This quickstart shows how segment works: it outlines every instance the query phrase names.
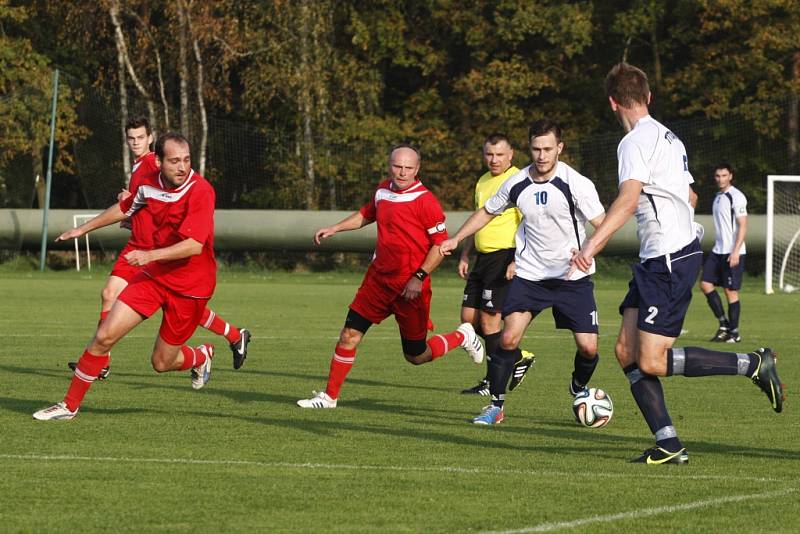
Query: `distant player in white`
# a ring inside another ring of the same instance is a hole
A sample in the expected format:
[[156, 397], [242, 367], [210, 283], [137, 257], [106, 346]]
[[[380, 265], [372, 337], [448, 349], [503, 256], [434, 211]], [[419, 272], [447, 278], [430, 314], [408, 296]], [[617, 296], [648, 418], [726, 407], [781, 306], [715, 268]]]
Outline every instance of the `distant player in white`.
[[594, 263], [584, 272], [575, 272], [566, 280], [573, 251], [580, 248], [585, 238], [585, 226], [588, 221], [595, 227], [601, 223], [605, 213], [593, 182], [558, 159], [563, 147], [560, 125], [544, 118], [531, 124], [528, 135], [533, 163], [508, 179], [494, 195], [464, 223], [454, 237], [443, 242], [439, 250], [445, 255], [455, 250], [461, 240], [474, 234], [507, 209], [517, 207], [523, 217], [516, 234], [516, 272], [502, 310], [504, 325], [499, 347], [490, 357], [489, 365], [491, 402], [473, 422], [477, 424], [496, 424], [503, 420], [506, 384], [520, 355], [519, 344], [529, 324], [544, 309], [551, 308], [557, 327], [572, 330], [577, 348], [570, 390], [574, 396], [585, 388], [598, 362], [597, 344], [598, 322], [592, 282], [588, 275], [594, 272]]
[[[732, 167], [727, 163], [721, 163], [714, 168], [714, 178], [719, 190], [714, 199], [712, 210], [716, 234], [714, 247], [704, 263], [700, 286], [712, 311], [719, 322], [719, 329], [710, 341], [734, 343], [742, 341], [739, 331], [740, 304], [739, 291], [741, 287], [745, 263], [746, 250], [745, 239], [747, 227], [747, 201], [745, 195], [731, 183], [734, 177]], [[728, 317], [726, 317], [721, 300], [715, 289], [716, 285], [723, 288], [728, 302]]]
[[572, 260], [576, 268], [588, 273], [593, 267], [593, 258], [632, 215], [636, 214], [640, 244], [640, 263], [633, 266], [633, 280], [620, 308], [623, 319], [615, 350], [617, 358], [631, 385], [631, 391], [656, 441], [656, 446], [648, 449], [633, 462], [652, 464], [680, 464], [688, 462], [688, 454], [679, 439], [666, 407], [662, 388], [658, 376], [682, 375], [686, 376], [741, 375], [749, 377], [768, 397], [775, 412], [782, 411], [783, 391], [776, 370], [776, 359], [771, 350], [762, 348], [748, 354], [718, 352], [696, 347], [672, 348], [681, 330], [702, 259], [691, 202], [691, 179], [685, 147], [675, 134], [649, 115], [650, 89], [644, 71], [623, 62], [613, 66], [606, 79], [606, 91], [611, 108], [627, 133], [618, 146], [619, 192], [604, 220]]

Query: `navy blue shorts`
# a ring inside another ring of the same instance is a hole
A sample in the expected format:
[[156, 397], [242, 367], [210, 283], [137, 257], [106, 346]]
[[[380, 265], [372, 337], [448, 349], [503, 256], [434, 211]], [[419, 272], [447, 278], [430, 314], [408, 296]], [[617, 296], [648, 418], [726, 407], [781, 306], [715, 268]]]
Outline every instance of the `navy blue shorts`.
[[477, 254], [476, 261], [468, 276], [463, 296], [462, 307], [480, 309], [487, 312], [499, 312], [502, 308], [510, 286], [510, 281], [506, 279], [506, 272], [509, 264], [515, 260], [515, 249], [503, 249], [494, 252]]
[[619, 308], [620, 315], [627, 308], [638, 308], [638, 328], [643, 331], [675, 338], [679, 337], [692, 296], [692, 291], [702, 264], [702, 253], [698, 239], [677, 252], [649, 259], [644, 262], [633, 266], [633, 278], [629, 284], [629, 290]]
[[743, 275], [745, 266], [745, 259], [746, 255], [740, 255], [740, 260], [737, 266], [732, 269], [728, 262], [729, 254], [719, 254], [711, 252], [707, 256], [703, 265], [702, 277], [701, 280], [726, 289], [737, 290], [741, 289]]
[[590, 277], [586, 277], [573, 281], [554, 279], [539, 281], [531, 281], [515, 276], [512, 280], [509, 293], [503, 306], [502, 313], [503, 317], [515, 312], [531, 312], [535, 318], [538, 313], [547, 308], [551, 308], [556, 327], [560, 329], [568, 329], [576, 333], [598, 333], [598, 321], [597, 308], [593, 293], [594, 284]]

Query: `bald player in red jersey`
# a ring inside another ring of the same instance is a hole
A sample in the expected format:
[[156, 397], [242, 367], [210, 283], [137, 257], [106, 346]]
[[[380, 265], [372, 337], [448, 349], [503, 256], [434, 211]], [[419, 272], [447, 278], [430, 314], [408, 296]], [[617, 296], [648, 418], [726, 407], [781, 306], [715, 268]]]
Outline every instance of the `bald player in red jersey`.
[[[141, 270], [141, 266], [133, 265], [126, 260], [127, 253], [133, 250], [150, 250], [154, 248], [153, 237], [156, 230], [151, 212], [147, 210], [139, 210], [135, 216], [122, 221], [121, 226], [131, 229], [131, 235], [125, 246], [120, 252], [101, 294], [102, 302], [100, 317], [101, 322], [105, 319], [120, 293]], [[128, 189], [121, 192], [118, 197], [119, 202], [137, 192], [141, 185], [146, 184], [156, 185], [160, 171], [156, 161], [155, 153], [149, 150], [153, 140], [151, 127], [147, 118], [140, 116], [131, 118], [125, 125], [126, 141], [132, 154], [136, 159], [132, 166]], [[199, 325], [226, 338], [232, 351], [234, 368], [238, 369], [244, 364], [251, 335], [249, 330], [235, 327], [220, 317], [210, 308], [206, 308]], [[63, 240], [81, 236], [92, 230], [90, 220], [86, 224], [61, 235], [58, 240]], [[98, 380], [104, 380], [108, 375], [110, 370], [107, 366], [99, 373]], [[68, 366], [74, 371], [78, 362], [69, 362]]]
[[32, 414], [37, 420], [69, 420], [75, 416], [86, 393], [103, 368], [108, 365], [110, 351], [115, 344], [140, 323], [161, 308], [163, 312], [162, 322], [151, 358], [153, 368], [158, 372], [192, 369], [192, 388], [199, 389], [206, 384], [210, 375], [213, 347], [204, 345], [194, 348], [183, 345], [194, 332], [216, 285], [216, 263], [213, 250], [215, 193], [211, 185], [191, 169], [191, 157], [189, 142], [179, 133], [167, 133], [156, 142], [157, 163], [161, 170], [156, 185], [142, 184], [136, 192], [93, 219], [97, 227], [111, 225], [146, 209], [152, 214], [154, 226], [152, 250], [132, 250], [124, 256], [129, 264], [143, 267], [119, 295], [106, 319], [99, 325], [96, 334], [78, 361], [73, 378], [63, 401]]
[[437, 199], [417, 178], [420, 164], [419, 152], [409, 145], [402, 144], [391, 150], [389, 161], [390, 178], [379, 185], [371, 201], [357, 211], [335, 225], [318, 230], [314, 238], [315, 244], [341, 231], [355, 230], [373, 222], [377, 224], [377, 240], [374, 258], [352, 303], [331, 360], [327, 389], [297, 403], [302, 408], [336, 408], [341, 387], [354, 362], [357, 348], [368, 328], [393, 314], [399, 327], [403, 351], [407, 361], [415, 365], [429, 362], [460, 346], [466, 350], [475, 363], [482, 363], [484, 350], [470, 322], [460, 325], [456, 331], [426, 338], [433, 326], [429, 317], [431, 296], [430, 273], [438, 267], [442, 260], [438, 255], [439, 244], [447, 238], [444, 214]]

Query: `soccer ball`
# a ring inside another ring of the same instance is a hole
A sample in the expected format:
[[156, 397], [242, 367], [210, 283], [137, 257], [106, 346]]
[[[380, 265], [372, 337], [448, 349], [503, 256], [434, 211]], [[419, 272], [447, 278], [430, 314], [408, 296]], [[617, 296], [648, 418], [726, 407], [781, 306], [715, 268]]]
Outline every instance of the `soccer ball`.
[[789, 284], [785, 284], [783, 287], [783, 292], [788, 293], [792, 293], [796, 291], [796, 289], [793, 285]]
[[573, 404], [573, 411], [578, 423], [591, 428], [599, 428], [605, 426], [610, 421], [613, 414], [613, 404], [609, 395], [601, 389], [597, 388], [589, 388], [579, 393], [575, 398]]

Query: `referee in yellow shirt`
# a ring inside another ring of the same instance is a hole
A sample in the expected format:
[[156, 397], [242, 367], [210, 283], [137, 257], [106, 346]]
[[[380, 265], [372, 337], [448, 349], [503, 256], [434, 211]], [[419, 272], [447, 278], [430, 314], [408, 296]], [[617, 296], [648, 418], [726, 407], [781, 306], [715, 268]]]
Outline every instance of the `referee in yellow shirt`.
[[[511, 208], [495, 218], [472, 238], [465, 238], [458, 267], [458, 274], [467, 281], [464, 291], [461, 315], [461, 322], [471, 322], [484, 341], [488, 360], [495, 351], [500, 341], [502, 326], [501, 310], [514, 273], [515, 235], [522, 216], [516, 208]], [[504, 182], [520, 170], [511, 164], [513, 156], [513, 149], [507, 136], [501, 133], [493, 133], [486, 138], [483, 147], [484, 160], [488, 170], [478, 181], [475, 188], [475, 209], [481, 209], [486, 201], [495, 194]], [[522, 350], [522, 357], [515, 365], [509, 388], [513, 390], [523, 379], [525, 374], [534, 362], [533, 354]], [[476, 386], [463, 390], [463, 394], [489, 395], [489, 371]], [[477, 253], [473, 268], [469, 270], [469, 258], [473, 247]]]

